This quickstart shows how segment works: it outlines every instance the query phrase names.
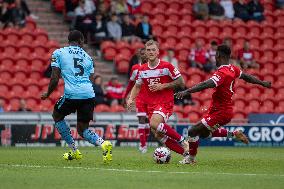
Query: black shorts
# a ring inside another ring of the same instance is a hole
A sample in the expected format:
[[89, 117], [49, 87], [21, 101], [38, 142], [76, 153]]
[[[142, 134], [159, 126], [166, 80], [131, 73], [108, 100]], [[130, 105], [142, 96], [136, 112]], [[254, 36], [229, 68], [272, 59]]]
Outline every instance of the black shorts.
[[94, 102], [94, 98], [84, 99], [69, 99], [62, 96], [57, 102], [55, 105], [54, 110], [59, 113], [65, 116], [66, 116], [77, 111], [77, 121], [80, 122], [88, 122], [93, 119]]

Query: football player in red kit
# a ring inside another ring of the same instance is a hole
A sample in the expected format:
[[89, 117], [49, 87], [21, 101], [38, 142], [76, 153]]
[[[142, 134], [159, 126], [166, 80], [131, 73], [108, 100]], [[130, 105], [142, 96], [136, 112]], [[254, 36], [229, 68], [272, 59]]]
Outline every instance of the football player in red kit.
[[[145, 87], [142, 86], [140, 91], [137, 97], [136, 98], [136, 109], [138, 120], [138, 130], [140, 141], [139, 149], [141, 153], [146, 153], [147, 151], [147, 147], [146, 143], [148, 138], [150, 134], [150, 130], [149, 121], [147, 115], [147, 111], [144, 107], [143, 102], [140, 97], [143, 92], [144, 89], [145, 91]], [[140, 48], [138, 57], [139, 55], [140, 62], [137, 64], [133, 65], [131, 69], [129, 81], [124, 94], [123, 98], [126, 99], [129, 93], [135, 84], [136, 79], [137, 81], [139, 69], [140, 68], [142, 64], [147, 62], [147, 56], [146, 58], [145, 48]]]
[[179, 134], [166, 123], [168, 119], [171, 115], [173, 111], [174, 99], [174, 88], [180, 87], [184, 88], [184, 82], [182, 77], [180, 73], [171, 63], [163, 61], [158, 58], [159, 52], [158, 43], [150, 39], [145, 45], [148, 63], [142, 65], [139, 70], [138, 78], [132, 90], [129, 98], [127, 104], [128, 108], [131, 108], [134, 102], [136, 97], [141, 90], [140, 90], [144, 85], [145, 89], [140, 95], [140, 99], [144, 102], [144, 109], [147, 110], [147, 114], [150, 122], [150, 126], [152, 130], [158, 135], [160, 139], [167, 147], [176, 152], [181, 154], [185, 157], [189, 156], [189, 148], [188, 141], [183, 137]]
[[180, 99], [189, 94], [201, 91], [208, 88], [215, 88], [212, 98], [211, 106], [208, 111], [207, 116], [206, 114], [200, 122], [188, 129], [189, 142], [190, 150], [190, 155], [184, 158], [183, 161], [184, 164], [191, 164], [195, 163], [195, 157], [197, 153], [199, 138], [218, 137], [224, 137], [233, 138], [247, 144], [249, 142], [246, 136], [242, 132], [238, 130], [231, 132], [225, 129], [220, 127], [230, 122], [233, 116], [233, 106], [232, 97], [234, 93], [234, 84], [236, 79], [239, 78], [249, 83], [256, 84], [260, 85], [267, 88], [271, 88], [271, 82], [266, 81], [262, 81], [251, 75], [242, 72], [239, 67], [229, 64], [230, 54], [231, 56], [231, 51], [229, 47], [225, 45], [221, 45], [217, 47], [216, 58], [216, 64], [218, 68], [211, 78], [206, 81], [200, 83], [186, 90], [176, 93], [176, 98]]

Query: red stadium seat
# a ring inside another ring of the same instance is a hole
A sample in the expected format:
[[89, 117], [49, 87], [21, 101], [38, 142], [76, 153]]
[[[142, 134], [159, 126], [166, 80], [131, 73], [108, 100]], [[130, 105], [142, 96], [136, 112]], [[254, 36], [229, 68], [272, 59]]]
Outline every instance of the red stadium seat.
[[178, 53], [177, 57], [179, 61], [184, 61], [184, 62], [188, 61], [188, 59], [189, 51], [187, 50], [180, 50]]
[[195, 123], [199, 121], [200, 117], [200, 114], [197, 112], [191, 112], [188, 114], [189, 120], [191, 123]]
[[107, 48], [106, 50], [105, 48], [104, 55], [104, 59], [110, 61], [111, 59], [112, 61], [115, 56], [117, 52], [116, 51], [114, 48]]
[[7, 111], [17, 111], [19, 109], [20, 105], [20, 103], [19, 98], [14, 98], [9, 100], [9, 104], [7, 109], [9, 110]]
[[111, 41], [103, 41], [100, 46], [100, 48], [101, 48], [103, 52], [107, 49], [110, 48], [115, 48], [115, 43]]
[[41, 104], [41, 111], [49, 111], [49, 112], [53, 110], [53, 105], [51, 100], [49, 99], [45, 99], [47, 100], [41, 101], [40, 106]]
[[6, 83], [7, 83], [11, 80], [12, 76], [11, 72], [5, 71], [0, 71], [0, 79]]
[[27, 99], [26, 100], [26, 104], [27, 108], [29, 108], [33, 110], [37, 108], [35, 107], [38, 106], [37, 100], [34, 98], [29, 98]]
[[106, 105], [102, 104], [100, 104], [95, 107], [95, 112], [110, 112], [110, 107]]
[[127, 73], [129, 68], [129, 61], [123, 60], [122, 60], [119, 62], [118, 63], [116, 68], [119, 73]]
[[183, 113], [184, 112], [183, 107], [178, 105], [174, 105], [173, 110], [174, 112], [178, 112]]
[[235, 100], [234, 103], [235, 108], [239, 110], [243, 110], [246, 106], [245, 102], [244, 101], [239, 99], [240, 100]]
[[141, 11], [144, 13], [148, 13], [146, 14], [150, 13], [154, 6], [154, 4], [152, 2], [148, 1], [144, 2], [143, 2], [141, 6]]
[[160, 25], [154, 25], [153, 27], [153, 31], [152, 31], [154, 35], [159, 36], [161, 36], [162, 32], [164, 31], [163, 26], [159, 24]]
[[125, 108], [123, 106], [119, 105], [114, 105], [116, 106], [111, 106], [110, 111], [113, 112], [125, 112]]
[[15, 83], [20, 84], [25, 84], [27, 77], [26, 73], [24, 72], [23, 72], [19, 71], [21, 72], [16, 72], [14, 73], [14, 77], [11, 81], [12, 84], [17, 84]]

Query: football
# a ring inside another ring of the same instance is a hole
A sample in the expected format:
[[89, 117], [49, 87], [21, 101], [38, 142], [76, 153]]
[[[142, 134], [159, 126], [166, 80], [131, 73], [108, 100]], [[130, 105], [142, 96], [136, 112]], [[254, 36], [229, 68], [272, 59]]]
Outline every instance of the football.
[[171, 158], [171, 153], [169, 149], [165, 147], [158, 147], [160, 148], [156, 148], [153, 155], [154, 161], [159, 164], [162, 164], [169, 163]]

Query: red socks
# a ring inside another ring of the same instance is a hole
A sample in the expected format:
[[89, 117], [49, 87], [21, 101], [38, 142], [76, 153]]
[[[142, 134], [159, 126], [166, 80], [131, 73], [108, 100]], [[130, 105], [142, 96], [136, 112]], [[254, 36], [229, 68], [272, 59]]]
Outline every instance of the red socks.
[[167, 136], [164, 136], [163, 139], [160, 140], [171, 150], [179, 154], [183, 155], [184, 151], [184, 149], [180, 146], [178, 142], [174, 140]]
[[189, 142], [189, 146], [190, 150], [189, 148], [189, 154], [192, 156], [196, 156], [198, 150], [199, 144], [199, 140], [198, 140], [194, 142]]
[[140, 141], [140, 147], [145, 147], [146, 145], [146, 136], [145, 129], [140, 125], [138, 126], [138, 130]]
[[149, 124], [138, 124], [138, 132], [140, 140], [140, 147], [145, 147], [146, 145], [147, 140], [150, 134], [150, 129]]
[[157, 131], [166, 135], [179, 142], [180, 141], [184, 138], [168, 125], [165, 123], [160, 123], [158, 127], [157, 126]]
[[218, 129], [212, 133], [212, 137], [227, 137], [228, 133], [228, 130], [223, 128], [220, 128]]

